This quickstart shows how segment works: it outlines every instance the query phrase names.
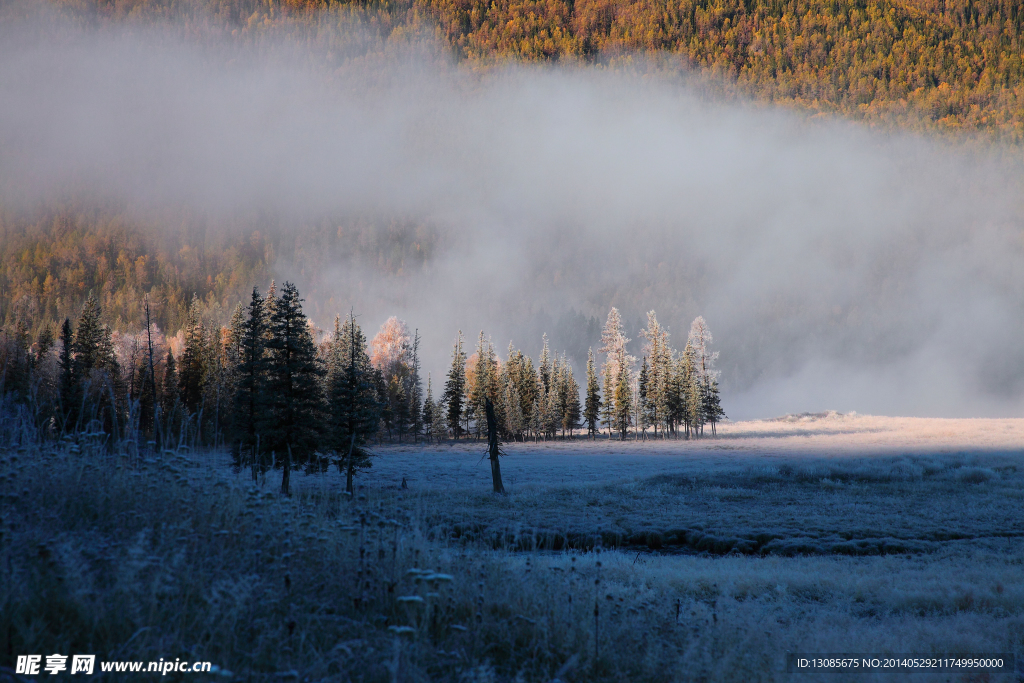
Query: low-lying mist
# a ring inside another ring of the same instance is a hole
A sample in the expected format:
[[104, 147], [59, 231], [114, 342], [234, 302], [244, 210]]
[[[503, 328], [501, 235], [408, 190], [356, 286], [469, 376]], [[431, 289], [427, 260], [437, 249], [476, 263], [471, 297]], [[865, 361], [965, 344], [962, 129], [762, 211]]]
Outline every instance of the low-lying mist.
[[510, 66], [479, 74], [450, 63], [428, 46], [349, 60], [335, 70], [312, 68], [286, 39], [274, 50], [197, 44], [154, 28], [61, 29], [59, 41], [15, 23], [0, 29], [0, 199], [8, 210], [26, 210], [73, 196], [118, 201], [157, 218], [172, 208], [217, 229], [240, 215], [269, 214], [283, 232], [354, 216], [415, 222], [436, 233], [436, 245], [424, 266], [411, 271], [384, 271], [375, 264], [296, 256], [275, 263], [277, 278], [295, 280], [319, 326], [328, 327], [335, 312], [356, 311], [370, 337], [387, 316], [396, 314], [422, 333], [424, 368], [442, 378], [457, 329], [472, 342], [482, 327], [501, 350], [510, 340], [534, 355], [549, 322], [571, 308], [603, 320], [610, 306], [619, 306], [635, 340], [642, 313], [654, 308], [680, 348], [694, 316], [706, 317], [720, 352], [724, 408], [732, 419], [825, 409], [910, 415], [991, 416], [1016, 414], [1024, 387], [1024, 222], [1019, 165], [908, 136], [877, 133], [841, 121], [809, 121], [795, 113], [741, 103], [723, 104], [655, 70]]

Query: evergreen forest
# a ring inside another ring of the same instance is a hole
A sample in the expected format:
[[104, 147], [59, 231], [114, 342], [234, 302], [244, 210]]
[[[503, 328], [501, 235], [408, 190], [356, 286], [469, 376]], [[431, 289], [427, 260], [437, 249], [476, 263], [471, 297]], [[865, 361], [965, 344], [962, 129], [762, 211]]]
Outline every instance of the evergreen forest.
[[169, 339], [152, 320], [150, 301], [141, 304], [146, 323], [138, 333], [121, 332], [104, 323], [100, 299], [91, 292], [78, 316], [65, 318], [57, 330], [45, 325], [33, 337], [31, 321], [23, 317], [13, 331], [0, 332], [0, 386], [5, 409], [22, 416], [14, 422], [32, 428], [26, 439], [60, 442], [113, 437], [162, 449], [228, 447], [237, 465], [257, 479], [273, 468], [283, 471], [282, 489], [288, 492], [290, 471], [318, 472], [335, 465], [345, 475], [350, 493], [356, 472], [370, 465], [370, 445], [385, 442], [410, 442], [487, 437], [486, 405], [490, 402], [501, 440], [513, 441], [602, 436], [621, 439], [699, 438], [724, 418], [710, 330], [702, 316], [694, 319], [683, 350], [676, 350], [653, 310], [647, 315], [642, 359], [631, 356], [619, 310], [611, 308], [596, 350], [590, 348], [582, 386], [567, 355], [551, 352], [546, 336], [537, 362], [510, 343], [503, 360], [481, 330], [472, 354], [460, 330], [451, 349], [451, 365], [443, 378], [427, 375], [424, 388], [419, 352], [420, 335], [392, 316], [369, 341], [355, 315], [337, 316], [329, 334], [316, 329], [303, 311], [303, 300], [294, 284], [286, 282], [263, 293], [254, 287], [246, 304], [237, 303], [226, 325], [208, 323], [197, 295], [187, 306], [179, 336]]

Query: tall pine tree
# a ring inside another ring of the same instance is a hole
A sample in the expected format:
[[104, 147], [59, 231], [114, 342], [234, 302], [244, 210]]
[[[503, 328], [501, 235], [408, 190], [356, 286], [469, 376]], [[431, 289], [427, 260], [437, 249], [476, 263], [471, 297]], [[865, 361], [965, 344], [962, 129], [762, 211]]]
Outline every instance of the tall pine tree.
[[275, 303], [271, 318], [270, 336], [266, 344], [267, 362], [267, 409], [263, 416], [261, 433], [266, 435], [267, 447], [277, 454], [276, 460], [282, 467], [282, 493], [289, 494], [290, 470], [299, 465], [320, 466], [315, 457], [323, 410], [320, 378], [323, 372], [318, 362], [315, 346], [307, 319], [302, 310], [299, 294], [294, 284], [286, 281]]
[[366, 349], [366, 340], [351, 311], [343, 327], [336, 318], [334, 335], [330, 343], [328, 368], [329, 414], [326, 442], [335, 454], [335, 462], [346, 477], [346, 493], [354, 494], [353, 482], [356, 471], [371, 466], [370, 454], [365, 446], [377, 431], [384, 399], [377, 393], [381, 371], [373, 367]]
[[268, 335], [265, 302], [258, 289], [254, 286], [245, 317], [241, 324], [235, 387], [233, 401], [235, 420], [233, 433], [236, 457], [239, 463], [247, 462], [255, 474], [266, 470], [269, 465], [269, 458], [264, 457], [267, 441], [258, 444], [259, 427], [266, 410], [266, 368], [265, 345]]
[[452, 363], [448, 373], [443, 399], [446, 406], [449, 430], [455, 439], [459, 439], [463, 432], [461, 420], [462, 420], [465, 397], [466, 376], [465, 372], [466, 356], [462, 348], [463, 342], [462, 333], [460, 329], [452, 354]]
[[600, 390], [595, 365], [594, 354], [592, 348], [588, 350], [587, 377], [587, 389], [584, 412], [584, 417], [588, 431], [588, 435], [592, 438], [596, 438], [598, 430], [598, 421], [600, 416], [601, 404]]

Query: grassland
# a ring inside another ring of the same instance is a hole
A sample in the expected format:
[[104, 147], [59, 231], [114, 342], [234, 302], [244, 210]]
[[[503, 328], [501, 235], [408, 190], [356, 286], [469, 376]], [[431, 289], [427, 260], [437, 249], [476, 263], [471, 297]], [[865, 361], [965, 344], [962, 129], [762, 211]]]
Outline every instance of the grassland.
[[[786, 652], [1024, 653], [1024, 548], [1020, 536], [1023, 421], [916, 421], [835, 416], [725, 425], [719, 438], [693, 442], [510, 444], [503, 466], [509, 496], [487, 494], [488, 475], [479, 444], [383, 447], [373, 469], [361, 475], [355, 501], [340, 496], [337, 475], [296, 477], [294, 496], [282, 499], [271, 477], [261, 485], [233, 472], [220, 452], [145, 453], [85, 442], [42, 448], [8, 437], [0, 459], [4, 500], [0, 573], [5, 667], [16, 653], [96, 653], [100, 659], [184, 659], [213, 661], [236, 680], [445, 681], [751, 681], [848, 680], [848, 675], [790, 675], [782, 668]], [[982, 679], [946, 674], [915, 674], [914, 681]], [[562, 550], [542, 547], [560, 535]], [[905, 673], [864, 680], [904, 680]]]

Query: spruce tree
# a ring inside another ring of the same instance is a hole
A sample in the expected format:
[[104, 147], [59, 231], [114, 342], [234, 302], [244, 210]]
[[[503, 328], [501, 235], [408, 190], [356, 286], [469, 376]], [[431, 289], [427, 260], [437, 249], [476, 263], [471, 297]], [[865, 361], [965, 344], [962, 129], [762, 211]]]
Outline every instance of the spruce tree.
[[[81, 391], [78, 398], [89, 398], [89, 415], [76, 414], [75, 426], [84, 427], [89, 420], [98, 420], [101, 428], [109, 433], [116, 426], [117, 412], [116, 398], [120, 393], [120, 374], [113, 346], [110, 328], [101, 322], [101, 309], [95, 294], [90, 293], [85, 304], [76, 329], [74, 348], [74, 374]], [[86, 404], [82, 400], [78, 405], [79, 411]]]
[[629, 384], [629, 375], [625, 362], [619, 362], [618, 367], [618, 377], [615, 385], [614, 404], [615, 409], [614, 416], [616, 429], [620, 432], [620, 440], [626, 440], [628, 433], [632, 409], [632, 393]]
[[717, 378], [711, 377], [705, 386], [705, 390], [703, 394], [703, 417], [705, 421], [711, 425], [712, 435], [716, 437], [716, 426], [717, 422], [726, 417], [725, 413], [721, 405], [721, 402]]
[[541, 401], [539, 392], [538, 391], [532, 402], [529, 421], [530, 426], [530, 430], [533, 434], [535, 442], [539, 440], [543, 430], [543, 410], [540, 401]]
[[409, 375], [407, 393], [409, 397], [409, 421], [415, 442], [423, 434], [424, 430], [423, 402], [421, 393], [420, 364], [418, 353], [420, 342], [420, 336], [417, 328], [414, 333], [412, 348], [412, 356]]
[[581, 413], [580, 393], [578, 384], [575, 379], [572, 369], [567, 360], [563, 356], [563, 375], [565, 383], [565, 400], [563, 418], [563, 429], [568, 429], [570, 438], [572, 438], [575, 429], [580, 427]]
[[336, 455], [335, 460], [339, 468], [346, 476], [346, 493], [354, 494], [353, 481], [356, 471], [371, 466], [370, 453], [364, 448], [377, 430], [384, 401], [376, 388], [382, 381], [382, 373], [371, 365], [364, 335], [351, 313], [341, 329], [336, 318], [334, 335], [329, 350], [329, 415], [326, 442]]
[[433, 416], [435, 408], [433, 399], [431, 377], [428, 371], [428, 385], [421, 415], [423, 433], [428, 443], [432, 440]]
[[485, 437], [487, 429], [485, 403], [488, 393], [490, 367], [487, 349], [487, 343], [482, 329], [479, 334], [475, 360], [470, 367], [471, 373], [467, 370], [467, 394], [466, 411], [469, 417], [474, 420], [474, 428], [477, 438]]
[[645, 412], [648, 423], [654, 428], [655, 436], [657, 436], [659, 426], [667, 424], [670, 420], [669, 413], [669, 395], [671, 390], [672, 362], [672, 352], [669, 342], [669, 334], [658, 322], [654, 310], [647, 312], [648, 323], [646, 328], [640, 332], [646, 341], [645, 346], [649, 359], [648, 380], [646, 384]]
[[683, 375], [684, 357], [682, 353], [675, 356], [673, 352], [669, 354], [669, 360], [665, 372], [667, 377], [666, 388], [666, 400], [665, 411], [667, 428], [675, 438], [678, 438], [679, 427], [684, 424]]
[[612, 307], [609, 313], [604, 327], [602, 331], [600, 353], [605, 354], [605, 362], [602, 368], [604, 404], [604, 421], [609, 427], [609, 435], [617, 422], [617, 417], [621, 412], [615, 402], [619, 394], [618, 385], [620, 370], [620, 365], [624, 365], [628, 373], [636, 359], [626, 353], [626, 346], [630, 340], [624, 335], [621, 317], [617, 308]]
[[551, 390], [551, 381], [553, 370], [549, 349], [547, 334], [542, 334], [542, 351], [538, 366], [538, 374], [542, 395], [547, 397]]
[[267, 335], [267, 319], [265, 313], [265, 301], [255, 286], [240, 331], [237, 373], [233, 401], [236, 419], [234, 433], [235, 453], [240, 465], [244, 459], [249, 462], [254, 474], [265, 471], [270, 461], [262, 457], [267, 441], [258, 444], [259, 425], [265, 414], [266, 390], [266, 369], [265, 346]]
[[646, 356], [644, 356], [642, 362], [641, 369], [638, 380], [637, 403], [637, 412], [638, 418], [637, 429], [641, 434], [643, 439], [646, 440], [646, 428], [656, 416], [655, 408], [652, 404], [649, 388], [650, 371]]
[[698, 316], [691, 324], [688, 343], [692, 345], [694, 356], [694, 371], [696, 375], [695, 380], [700, 393], [699, 402], [699, 429], [702, 434], [705, 418], [705, 395], [709, 389], [712, 381], [716, 379], [718, 374], [713, 366], [719, 354], [710, 350], [713, 339], [711, 332], [702, 316]]
[[169, 348], [164, 363], [164, 368], [162, 380], [161, 408], [163, 423], [160, 428], [166, 441], [165, 446], [170, 445], [169, 439], [173, 439], [179, 423], [180, 402], [178, 392], [178, 378], [174, 354]]
[[93, 369], [103, 367], [103, 359], [101, 355], [103, 331], [99, 302], [91, 291], [88, 296], [79, 319], [76, 332], [74, 353], [77, 371], [83, 379], [88, 379]]
[[61, 411], [61, 417], [60, 424], [62, 429], [66, 429], [77, 422], [77, 413], [80, 401], [78, 377], [75, 370], [74, 347], [74, 337], [72, 327], [69, 319], [66, 317], [61, 327], [60, 338], [60, 348], [58, 358], [59, 378], [58, 382]]
[[462, 426], [463, 410], [465, 398], [466, 374], [465, 375], [466, 357], [462, 347], [463, 341], [460, 329], [452, 354], [452, 363], [448, 373], [443, 399], [447, 409], [448, 427], [455, 439], [459, 439], [463, 432]]
[[271, 319], [270, 337], [266, 343], [267, 363], [267, 409], [263, 416], [261, 433], [266, 435], [267, 447], [279, 455], [276, 459], [282, 466], [282, 493], [289, 495], [290, 470], [300, 464], [319, 466], [315, 458], [323, 409], [320, 378], [323, 372], [318, 362], [315, 346], [306, 317], [302, 311], [301, 299], [295, 285], [286, 281], [275, 303]]
[[448, 438], [448, 420], [447, 411], [443, 396], [440, 396], [434, 403], [434, 407], [432, 416], [431, 433], [434, 439], [439, 442]]
[[524, 432], [526, 428], [526, 419], [522, 411], [522, 403], [515, 383], [510, 378], [505, 383], [503, 391], [503, 396], [505, 415], [505, 430], [510, 439], [517, 440], [522, 440]]
[[203, 407], [203, 399], [204, 381], [206, 377], [207, 345], [206, 330], [199, 314], [199, 299], [194, 294], [188, 310], [184, 327], [184, 345], [178, 365], [179, 392], [182, 405], [188, 413], [196, 413]]
[[697, 353], [692, 344], [689, 340], [683, 354], [682, 381], [683, 417], [686, 424], [687, 437], [690, 438], [698, 435], [703, 423], [703, 401], [697, 361]]
[[584, 411], [583, 415], [587, 425], [588, 435], [592, 438], [596, 438], [598, 430], [598, 423], [602, 403], [599, 391], [600, 391], [595, 366], [594, 354], [592, 348], [588, 350], [587, 377], [587, 391]]

